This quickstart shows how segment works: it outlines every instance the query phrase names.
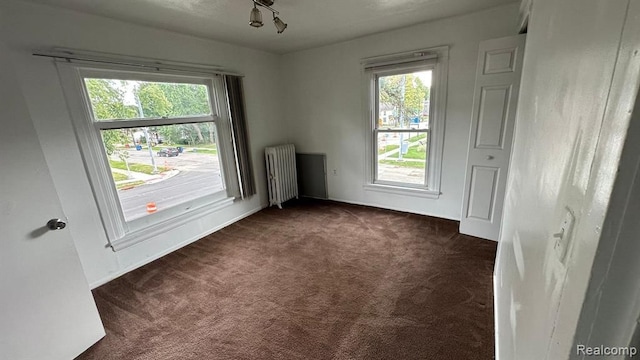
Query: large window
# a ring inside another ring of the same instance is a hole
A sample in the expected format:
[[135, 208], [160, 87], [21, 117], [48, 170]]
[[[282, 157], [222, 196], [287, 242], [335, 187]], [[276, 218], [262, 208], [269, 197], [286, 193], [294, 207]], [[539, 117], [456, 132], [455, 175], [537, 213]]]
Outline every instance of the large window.
[[215, 208], [216, 204], [230, 203], [237, 194], [238, 183], [232, 146], [228, 107], [222, 78], [215, 75], [182, 75], [71, 66], [62, 66], [61, 73], [72, 111], [85, 162], [110, 242], [131, 241], [132, 237], [142, 238], [164, 231], [185, 221], [184, 216], [195, 211]]
[[377, 182], [408, 184], [427, 187], [427, 171], [428, 165], [427, 157], [429, 144], [430, 96], [432, 69], [402, 71], [398, 74], [376, 75], [377, 109], [377, 119], [374, 129], [375, 137], [377, 144], [376, 178]]
[[440, 165], [444, 118], [444, 100], [446, 83], [443, 62], [446, 58], [446, 51], [424, 53], [416, 58], [395, 57], [394, 59], [385, 59], [366, 65], [371, 92], [369, 94], [371, 134], [370, 155], [371, 175], [369, 188], [378, 189], [412, 190], [431, 195], [439, 194]]
[[[216, 130], [208, 88], [204, 84], [138, 81], [134, 80], [93, 78], [84, 77], [84, 82], [95, 127], [99, 129], [105, 154], [110, 168], [112, 184], [116, 188], [121, 210], [127, 222], [152, 214], [224, 189], [217, 149]], [[174, 123], [166, 126], [167, 121]]]

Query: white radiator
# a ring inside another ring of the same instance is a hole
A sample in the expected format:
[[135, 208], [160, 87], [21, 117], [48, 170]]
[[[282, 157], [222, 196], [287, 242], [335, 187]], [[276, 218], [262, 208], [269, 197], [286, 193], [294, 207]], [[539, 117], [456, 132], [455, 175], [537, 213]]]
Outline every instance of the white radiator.
[[265, 148], [266, 169], [268, 180], [269, 206], [276, 205], [282, 210], [281, 203], [293, 198], [298, 198], [298, 191], [295, 148], [293, 144]]

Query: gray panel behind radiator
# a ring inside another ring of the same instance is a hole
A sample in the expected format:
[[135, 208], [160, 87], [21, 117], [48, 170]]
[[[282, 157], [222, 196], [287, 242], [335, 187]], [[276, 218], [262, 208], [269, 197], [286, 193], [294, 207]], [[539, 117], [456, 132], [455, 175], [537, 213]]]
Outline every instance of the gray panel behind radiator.
[[326, 154], [314, 154], [296, 153], [296, 161], [299, 191], [300, 196], [305, 197], [324, 199], [328, 198], [326, 175]]

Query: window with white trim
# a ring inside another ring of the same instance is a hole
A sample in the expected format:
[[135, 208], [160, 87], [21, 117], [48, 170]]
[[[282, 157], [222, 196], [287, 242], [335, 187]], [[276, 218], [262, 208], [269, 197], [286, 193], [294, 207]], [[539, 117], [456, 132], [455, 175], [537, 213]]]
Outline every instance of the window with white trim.
[[439, 195], [442, 148], [444, 133], [444, 112], [446, 92], [446, 70], [447, 48], [443, 48], [427, 51], [415, 52], [370, 59], [365, 60], [365, 71], [367, 75], [368, 101], [370, 108], [368, 121], [370, 134], [368, 160], [371, 169], [367, 187], [371, 190], [394, 191], [401, 192], [405, 190], [418, 194], [433, 196]]
[[232, 142], [228, 106], [222, 76], [212, 74], [190, 74], [155, 71], [132, 71], [120, 68], [60, 64], [59, 68], [85, 163], [107, 234], [112, 245], [121, 241], [131, 242], [133, 237], [143, 239], [184, 223], [191, 216], [213, 209], [217, 205], [230, 204], [238, 194], [238, 181]]

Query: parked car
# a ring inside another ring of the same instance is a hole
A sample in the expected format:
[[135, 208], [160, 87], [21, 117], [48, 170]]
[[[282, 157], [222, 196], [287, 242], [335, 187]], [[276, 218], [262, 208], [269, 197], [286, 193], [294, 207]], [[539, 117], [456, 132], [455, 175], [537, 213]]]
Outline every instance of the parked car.
[[162, 157], [169, 157], [178, 156], [179, 154], [179, 150], [176, 148], [164, 148], [157, 152], [157, 156]]

